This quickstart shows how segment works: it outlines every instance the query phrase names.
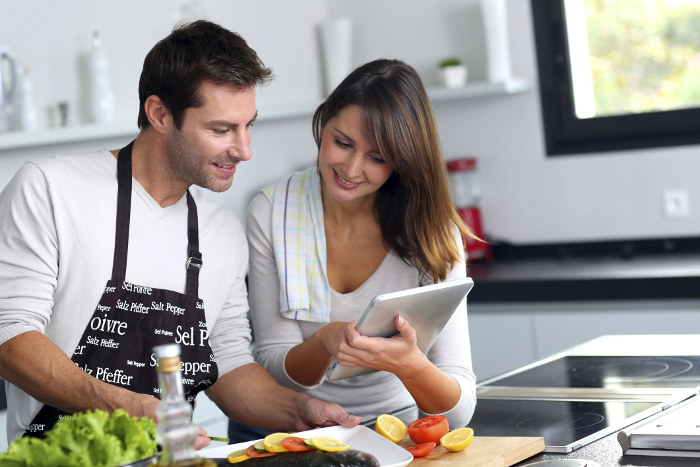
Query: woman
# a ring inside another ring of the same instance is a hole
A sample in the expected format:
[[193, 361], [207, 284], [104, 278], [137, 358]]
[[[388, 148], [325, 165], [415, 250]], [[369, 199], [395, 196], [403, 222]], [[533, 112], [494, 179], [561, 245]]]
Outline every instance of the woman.
[[[408, 423], [423, 414], [445, 414], [453, 427], [466, 426], [475, 407], [475, 379], [471, 366], [466, 306], [462, 304], [426, 357], [416, 346], [415, 330], [399, 316], [395, 323], [399, 334], [389, 339], [360, 336], [354, 326], [372, 298], [379, 294], [465, 277], [466, 271], [462, 236], [471, 235], [452, 206], [437, 130], [427, 94], [415, 70], [401, 61], [381, 59], [366, 64], [353, 71], [316, 110], [313, 119], [313, 134], [319, 149], [317, 167], [293, 174], [259, 193], [248, 207], [247, 230], [250, 252], [249, 277], [251, 312], [256, 341], [255, 358], [282, 384], [322, 399], [337, 402], [368, 424], [381, 413], [393, 413]], [[365, 366], [383, 371], [332, 382], [324, 376], [334, 356], [345, 366]], [[231, 432], [242, 430], [241, 426], [232, 426]]]

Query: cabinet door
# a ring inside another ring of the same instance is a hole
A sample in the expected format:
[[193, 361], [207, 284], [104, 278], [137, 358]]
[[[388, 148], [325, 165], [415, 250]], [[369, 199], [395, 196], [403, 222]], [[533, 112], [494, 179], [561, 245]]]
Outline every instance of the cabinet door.
[[203, 428], [211, 435], [215, 436], [226, 437], [228, 432], [228, 417], [202, 392], [197, 396], [196, 405], [193, 414], [192, 421], [198, 426]]
[[478, 382], [518, 368], [535, 360], [535, 355], [533, 349], [532, 320], [531, 313], [514, 310], [505, 310], [487, 305], [469, 305], [469, 324], [473, 366]]
[[664, 334], [692, 334], [700, 332], [700, 301], [685, 301], [656, 300], [650, 301], [599, 302], [558, 303], [540, 307], [534, 314], [535, 342], [538, 358], [543, 358], [603, 335]]

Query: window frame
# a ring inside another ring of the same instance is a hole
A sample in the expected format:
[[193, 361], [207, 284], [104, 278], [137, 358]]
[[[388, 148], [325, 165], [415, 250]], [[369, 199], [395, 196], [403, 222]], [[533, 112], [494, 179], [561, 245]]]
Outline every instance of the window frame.
[[531, 0], [531, 4], [539, 78], [540, 99], [547, 156], [555, 156], [694, 144], [700, 143], [700, 107], [673, 110], [580, 119], [576, 117], [571, 82], [569, 53], [566, 38], [566, 24], [564, 16], [564, 0]]

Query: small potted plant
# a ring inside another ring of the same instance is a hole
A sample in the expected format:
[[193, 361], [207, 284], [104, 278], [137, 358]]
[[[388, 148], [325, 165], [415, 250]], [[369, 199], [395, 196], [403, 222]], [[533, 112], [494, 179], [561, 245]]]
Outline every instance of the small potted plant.
[[439, 63], [439, 73], [442, 83], [449, 88], [455, 88], [464, 86], [467, 80], [467, 67], [463, 64], [459, 58], [452, 56], [443, 59]]

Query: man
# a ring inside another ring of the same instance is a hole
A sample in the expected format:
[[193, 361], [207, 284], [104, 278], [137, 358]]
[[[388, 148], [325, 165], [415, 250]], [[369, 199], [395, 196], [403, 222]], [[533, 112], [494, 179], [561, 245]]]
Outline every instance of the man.
[[[250, 129], [256, 117], [255, 87], [269, 81], [271, 72], [241, 37], [211, 22], [199, 21], [179, 27], [154, 47], [146, 57], [139, 85], [139, 135], [122, 150], [104, 151], [73, 157], [56, 157], [24, 165], [0, 195], [0, 374], [7, 381], [8, 411], [8, 442], [22, 435], [40, 435], [64, 414], [98, 408], [111, 411], [120, 406], [135, 416], [156, 417], [158, 387], [151, 348], [160, 343], [178, 342], [182, 349], [183, 385], [190, 401], [202, 390], [229, 416], [243, 422], [276, 429], [295, 430], [338, 424], [354, 427], [360, 420], [347, 414], [336, 404], [323, 402], [279, 386], [251, 357], [245, 278], [248, 253], [241, 225], [233, 213], [206, 199], [195, 185], [219, 192], [229, 189], [238, 164], [251, 158]], [[202, 431], [197, 447], [209, 444]]]

